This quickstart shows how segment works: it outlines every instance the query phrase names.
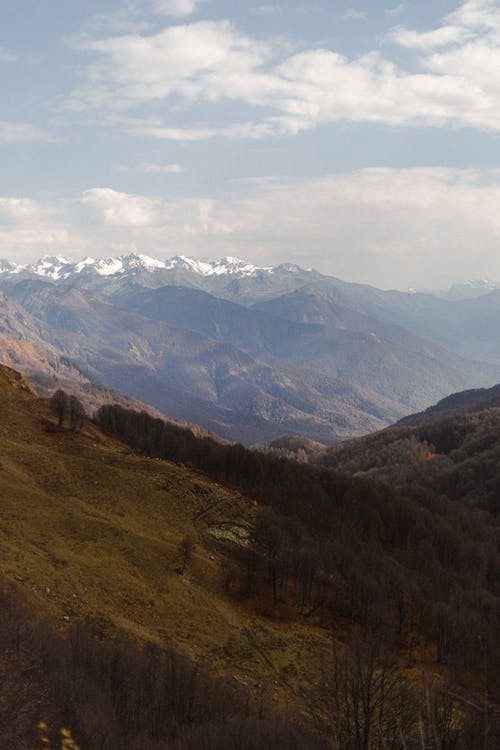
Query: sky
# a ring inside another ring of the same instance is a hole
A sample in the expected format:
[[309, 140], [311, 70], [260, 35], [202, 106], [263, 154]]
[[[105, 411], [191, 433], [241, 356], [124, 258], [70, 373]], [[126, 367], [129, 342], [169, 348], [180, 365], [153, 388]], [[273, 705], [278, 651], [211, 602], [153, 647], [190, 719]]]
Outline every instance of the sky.
[[162, 259], [178, 255], [211, 258], [233, 255], [263, 266], [285, 262], [385, 288], [440, 288], [467, 279], [488, 278], [500, 281], [500, 0], [288, 0], [281, 2], [210, 0], [14, 0], [1, 0], [0, 15], [0, 257], [23, 263], [54, 254], [76, 259], [141, 252]]

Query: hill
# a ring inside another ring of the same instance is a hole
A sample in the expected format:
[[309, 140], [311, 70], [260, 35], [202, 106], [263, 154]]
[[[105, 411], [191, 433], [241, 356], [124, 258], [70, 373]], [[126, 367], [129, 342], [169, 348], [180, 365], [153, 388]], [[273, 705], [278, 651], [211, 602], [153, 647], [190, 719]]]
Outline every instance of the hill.
[[[93, 750], [106, 742], [110, 750], [154, 749], [223, 750], [231, 737], [236, 748], [275, 747], [300, 750], [345, 748], [363, 724], [370, 738], [369, 750], [395, 730], [411, 750], [422, 747], [419, 726], [446, 739], [453, 730], [457, 748], [470, 750], [488, 723], [492, 750], [498, 738], [495, 715], [498, 660], [496, 641], [499, 560], [495, 525], [487, 513], [480, 515], [459, 502], [431, 506], [424, 500], [410, 500], [381, 485], [195, 437], [192, 432], [117, 406], [102, 407], [98, 423], [86, 422], [80, 433], [58, 427], [47, 402], [36, 397], [24, 379], [8, 368], [0, 368], [0, 532], [3, 670], [0, 692], [0, 734], [3, 744], [22, 747], [33, 740], [33, 727], [42, 717], [53, 727], [68, 725], [84, 750]], [[348, 719], [350, 707], [366, 688], [378, 710], [352, 725]], [[481, 603], [489, 603], [479, 648], [469, 629]], [[454, 715], [453, 729], [435, 724], [445, 705]], [[451, 558], [442, 540], [452, 527], [456, 552]], [[487, 700], [482, 686], [484, 657], [488, 659]], [[469, 567], [472, 557], [486, 561], [483, 567]], [[379, 692], [390, 681], [391, 691]]]
[[409, 416], [400, 420], [398, 424], [410, 426], [414, 426], [434, 421], [442, 418], [446, 416], [451, 416], [485, 410], [491, 408], [500, 407], [500, 385], [496, 385], [491, 388], [483, 389], [471, 389], [455, 393], [443, 399], [423, 412]]
[[[296, 695], [311, 688], [307, 685], [313, 648], [323, 641], [321, 634], [314, 636], [301, 624], [284, 633], [279, 623], [268, 622], [235, 603], [228, 594], [226, 580], [231, 566], [238, 566], [238, 539], [245, 540], [255, 515], [254, 505], [243, 496], [181, 466], [136, 456], [126, 446], [88, 422], [79, 435], [57, 429], [45, 401], [38, 399], [23, 377], [8, 368], [0, 367], [0, 517], [0, 558], [2, 579], [14, 582], [28, 596], [30, 619], [48, 617], [52, 629], [67, 631], [85, 620], [107, 637], [132, 637], [135, 643], [174, 644], [178, 652], [195, 661], [201, 659], [210, 667], [213, 683], [216, 674], [228, 675], [239, 684], [260, 684], [275, 705], [290, 699], [288, 683], [279, 676], [281, 667], [292, 661], [297, 667]], [[24, 698], [33, 711], [24, 715], [19, 730], [29, 732], [43, 716], [40, 709], [59, 722], [66, 721], [48, 697], [44, 706], [30, 694]], [[97, 747], [98, 736], [91, 741], [83, 725], [85, 710], [73, 707], [72, 727], [80, 737], [87, 737], [84, 748]], [[193, 539], [193, 551], [186, 574], [179, 575], [183, 539]], [[12, 723], [4, 704], [0, 711], [0, 734], [3, 746]], [[8, 706], [8, 687], [0, 688]]]

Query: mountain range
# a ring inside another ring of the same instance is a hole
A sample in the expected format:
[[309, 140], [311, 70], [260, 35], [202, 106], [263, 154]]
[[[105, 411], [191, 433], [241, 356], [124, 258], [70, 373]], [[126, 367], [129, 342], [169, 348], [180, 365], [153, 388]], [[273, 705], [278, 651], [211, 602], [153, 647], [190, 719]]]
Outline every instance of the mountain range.
[[496, 334], [500, 317], [500, 290], [477, 297], [448, 300], [429, 294], [386, 291], [347, 282], [290, 264], [262, 268], [236, 258], [202, 261], [179, 256], [163, 261], [138, 254], [73, 262], [57, 255], [26, 265], [0, 261], [0, 288], [3, 293], [0, 348], [1, 360], [20, 369], [35, 381], [56, 384], [61, 377], [95, 383], [126, 394], [174, 418], [196, 423], [228, 439], [250, 444], [296, 433], [328, 444], [379, 429], [460, 389], [490, 386], [500, 379], [500, 349]]

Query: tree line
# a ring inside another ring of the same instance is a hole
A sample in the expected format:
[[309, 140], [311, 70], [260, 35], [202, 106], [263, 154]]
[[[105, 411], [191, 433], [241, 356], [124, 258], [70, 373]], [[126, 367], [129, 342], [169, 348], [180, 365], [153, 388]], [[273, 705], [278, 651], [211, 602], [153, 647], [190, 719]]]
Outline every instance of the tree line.
[[459, 691], [464, 675], [473, 673], [472, 689], [488, 695], [488, 704], [500, 700], [500, 648], [497, 635], [500, 624], [500, 530], [493, 516], [477, 507], [417, 488], [411, 493], [368, 478], [358, 478], [324, 467], [305, 465], [277, 456], [249, 450], [239, 445], [222, 445], [213, 440], [196, 438], [192, 433], [144, 414], [106, 405], [98, 411], [97, 422], [145, 454], [192, 465], [219, 480], [237, 488], [259, 503], [253, 547], [247, 554], [246, 571], [241, 580], [240, 592], [249, 597], [268, 596], [273, 607], [291, 606], [300, 617], [315, 617], [336, 628], [340, 622], [373, 634], [405, 658], [408, 666], [432, 662], [453, 676]]
[[73, 395], [69, 395], [64, 391], [60, 389], [53, 394], [50, 400], [51, 411], [56, 418], [59, 426], [61, 428], [67, 425], [72, 432], [79, 432], [83, 427], [86, 416], [85, 410], [79, 399]]
[[[203, 663], [191, 661], [170, 646], [144, 645], [124, 636], [105, 634], [92, 623], [78, 621], [63, 633], [34, 612], [18, 588], [4, 580], [0, 583], [0, 651], [20, 680], [24, 678], [38, 690], [33, 675], [39, 674], [44, 693], [35, 695], [29, 710], [23, 705], [27, 729], [21, 738], [6, 734], [6, 716], [0, 726], [1, 747], [56, 748], [61, 726], [81, 750], [260, 750], [271, 747], [283, 750], [496, 750], [500, 737], [497, 717], [486, 707], [461, 698], [451, 681], [434, 676], [407, 679], [394, 656], [380, 641], [357, 629], [343, 646], [335, 642], [323, 652], [318, 677], [318, 699], [307, 729], [305, 718], [292, 710], [286, 720], [273, 705], [271, 696], [260, 691], [257, 695], [229, 678], [216, 677]], [[40, 712], [44, 712], [42, 739], [35, 728], [41, 724]]]

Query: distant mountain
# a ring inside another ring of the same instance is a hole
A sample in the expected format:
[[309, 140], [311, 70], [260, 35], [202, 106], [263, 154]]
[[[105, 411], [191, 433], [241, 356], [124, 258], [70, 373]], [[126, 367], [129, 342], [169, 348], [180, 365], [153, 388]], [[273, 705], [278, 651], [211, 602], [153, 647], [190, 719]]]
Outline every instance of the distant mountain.
[[55, 281], [71, 281], [79, 277], [100, 276], [128, 276], [143, 272], [163, 271], [177, 273], [185, 272], [205, 277], [229, 276], [242, 278], [249, 277], [254, 278], [261, 274], [274, 274], [277, 269], [284, 269], [290, 273], [304, 273], [303, 269], [291, 264], [286, 264], [276, 267], [259, 267], [238, 258], [228, 256], [215, 260], [202, 260], [181, 256], [175, 256], [167, 260], [163, 261], [141, 254], [132, 253], [127, 255], [98, 259], [87, 257], [76, 263], [62, 256], [46, 256], [34, 263], [28, 264], [19, 264], [6, 260], [0, 260], [0, 274], [29, 278], [37, 276]]
[[455, 284], [445, 290], [437, 291], [431, 291], [430, 293], [442, 298], [451, 300], [470, 299], [480, 297], [500, 288], [500, 283], [489, 279], [476, 279]]
[[[192, 330], [177, 328], [116, 306], [93, 294], [75, 287], [57, 286], [45, 281], [22, 280], [10, 289], [10, 294], [43, 325], [51, 344], [93, 378], [109, 387], [151, 404], [172, 417], [200, 424], [226, 438], [250, 443], [291, 432], [321, 437], [326, 443], [372, 430], [403, 415], [405, 411], [397, 402], [309, 369], [301, 368], [271, 358], [262, 359], [224, 340], [220, 341], [200, 335]], [[286, 321], [276, 322], [283, 326], [289, 325]]]
[[[500, 357], [500, 344], [498, 334], [500, 323], [500, 289], [476, 298], [455, 300], [442, 299], [430, 294], [380, 290], [370, 286], [344, 282], [333, 278], [324, 277], [318, 282], [308, 283], [296, 292], [298, 297], [303, 298], [296, 301], [289, 295], [272, 300], [270, 309], [277, 310], [276, 305], [289, 309], [282, 313], [299, 320], [301, 315], [306, 315], [309, 321], [329, 319], [334, 323], [330, 310], [332, 305], [373, 318], [381, 323], [390, 323], [413, 333], [429, 342], [433, 342], [463, 357], [495, 366], [489, 371], [493, 377], [499, 373]], [[263, 302], [257, 302], [260, 308]]]
[[496, 333], [500, 319], [500, 291], [476, 299], [452, 301], [418, 293], [388, 292], [327, 276], [289, 264], [262, 268], [230, 256], [216, 261], [201, 261], [181, 256], [161, 261], [138, 253], [106, 259], [86, 258], [76, 263], [56, 255], [25, 266], [5, 261], [0, 264], [0, 288], [38, 327], [41, 339], [92, 379], [144, 401], [175, 418], [198, 423], [228, 439], [250, 443], [271, 440], [290, 433], [329, 443], [380, 428], [416, 410], [421, 410], [453, 391], [490, 385], [500, 379], [500, 347]]
[[[89, 414], [93, 414], [101, 405], [113, 403], [121, 405], [126, 408], [146, 411], [154, 416], [167, 418], [164, 414], [150, 404], [101, 385], [90, 373], [65, 354], [62, 349], [50, 342], [52, 337], [49, 328], [14, 301], [0, 293], [0, 362], [22, 372], [40, 396], [49, 396], [58, 388], [66, 389], [81, 400]], [[177, 423], [186, 424], [185, 420], [177, 420]], [[203, 430], [197, 429], [197, 434], [202, 434]]]

